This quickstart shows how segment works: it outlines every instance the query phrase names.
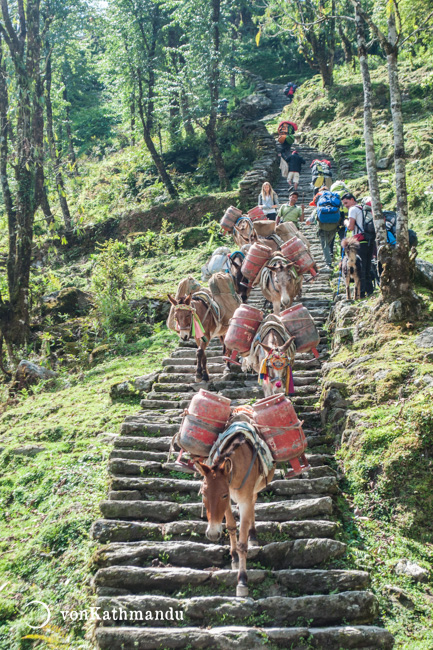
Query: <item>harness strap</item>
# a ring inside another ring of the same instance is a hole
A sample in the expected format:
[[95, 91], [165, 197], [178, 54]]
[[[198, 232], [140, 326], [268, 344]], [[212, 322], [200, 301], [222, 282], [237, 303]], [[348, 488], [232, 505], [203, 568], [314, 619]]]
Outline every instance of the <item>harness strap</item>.
[[[251, 462], [247, 472], [239, 488], [232, 488], [230, 489], [236, 490], [240, 490], [244, 485], [250, 474], [253, 467], [258, 454], [258, 451], [256, 446], [254, 446], [253, 449], [253, 454]], [[229, 480], [229, 485], [231, 484], [232, 474], [231, 472], [230, 482]]]

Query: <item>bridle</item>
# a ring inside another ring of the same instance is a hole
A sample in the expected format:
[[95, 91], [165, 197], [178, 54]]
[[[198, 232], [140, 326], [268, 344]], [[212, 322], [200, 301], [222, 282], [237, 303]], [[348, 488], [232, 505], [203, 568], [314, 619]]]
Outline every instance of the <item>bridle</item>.
[[268, 352], [262, 363], [260, 370], [258, 382], [261, 384], [265, 381], [269, 381], [271, 384], [281, 380], [277, 377], [272, 379], [269, 375], [268, 368], [270, 367], [279, 372], [280, 372], [287, 368], [286, 378], [285, 395], [289, 394], [290, 390], [290, 381], [292, 377], [292, 369], [291, 360], [286, 352], [278, 354], [274, 349]]
[[186, 311], [190, 312], [191, 316], [191, 321], [189, 327], [190, 330], [189, 335], [190, 339], [192, 335], [195, 338], [203, 338], [205, 334], [205, 331], [199, 317], [198, 316], [195, 309], [192, 305], [183, 304], [179, 304], [174, 307], [174, 316], [176, 323], [176, 331], [180, 332], [180, 327], [177, 316], [177, 311]]

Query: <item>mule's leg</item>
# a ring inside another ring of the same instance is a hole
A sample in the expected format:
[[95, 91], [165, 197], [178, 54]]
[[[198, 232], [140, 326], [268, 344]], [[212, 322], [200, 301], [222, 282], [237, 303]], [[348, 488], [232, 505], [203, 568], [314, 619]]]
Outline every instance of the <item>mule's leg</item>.
[[[346, 297], [349, 301], [351, 299], [350, 280], [350, 276], [348, 276], [345, 278], [346, 286]], [[356, 292], [356, 284], [355, 286], [355, 294]]]
[[249, 534], [249, 547], [256, 547], [259, 545], [258, 542], [257, 534], [255, 526], [255, 503], [253, 506], [252, 517], [252, 521], [250, 525]]
[[279, 316], [280, 315], [281, 307], [281, 300], [279, 296], [278, 300], [273, 301], [273, 312], [274, 314]]
[[[223, 347], [223, 354], [222, 352], [223, 357], [228, 356], [227, 353], [228, 351], [225, 344], [225, 337], [223, 336], [219, 336], [220, 340]], [[224, 375], [230, 372], [230, 365], [228, 361], [226, 361], [225, 364]]]
[[355, 280], [355, 300], [358, 299], [360, 299], [361, 295], [361, 285], [359, 276], [357, 275], [356, 279]]
[[200, 346], [197, 351], [196, 356], [197, 361], [196, 374], [196, 382], [200, 382], [203, 378], [202, 362], [203, 360], [204, 352], [200, 345]]
[[234, 518], [230, 503], [227, 508], [225, 513], [226, 525], [227, 530], [229, 534], [230, 542], [230, 551], [232, 560], [231, 565], [232, 570], [239, 570], [239, 556], [237, 550], [237, 542], [236, 533], [237, 529], [236, 522]]
[[254, 520], [254, 503], [250, 501], [239, 504], [240, 520], [239, 540], [237, 545], [237, 549], [239, 556], [239, 565], [238, 580], [236, 594], [237, 597], [248, 597], [248, 581], [246, 568], [248, 544], [248, 536], [251, 524]]
[[202, 351], [202, 377], [204, 381], [208, 382], [209, 380], [209, 375], [207, 371], [207, 360], [205, 351], [207, 347], [207, 343], [201, 342], [200, 344], [200, 348]]

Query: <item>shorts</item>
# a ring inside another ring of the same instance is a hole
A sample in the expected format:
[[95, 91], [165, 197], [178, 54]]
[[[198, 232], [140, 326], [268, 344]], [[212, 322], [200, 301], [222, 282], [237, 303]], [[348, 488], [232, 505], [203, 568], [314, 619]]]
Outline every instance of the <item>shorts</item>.
[[300, 175], [299, 172], [291, 171], [290, 170], [287, 177], [287, 181], [289, 184], [293, 182], [294, 184], [298, 184], [299, 182]]

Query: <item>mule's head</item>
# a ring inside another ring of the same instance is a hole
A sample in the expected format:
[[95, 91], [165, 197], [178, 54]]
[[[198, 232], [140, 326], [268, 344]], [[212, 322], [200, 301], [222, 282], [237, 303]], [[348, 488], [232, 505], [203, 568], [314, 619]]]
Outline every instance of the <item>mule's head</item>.
[[231, 459], [225, 459], [221, 464], [213, 467], [212, 468], [200, 462], [196, 463], [197, 468], [204, 478], [202, 484], [201, 491], [208, 521], [208, 525], [206, 531], [206, 537], [211, 541], [215, 542], [219, 540], [222, 534], [224, 516], [230, 501], [229, 486], [229, 477], [231, 470]]
[[290, 366], [293, 367], [295, 346], [292, 343], [294, 339], [292, 337], [281, 346], [272, 348], [262, 343], [262, 347], [267, 354], [265, 361], [266, 363], [266, 384], [269, 389], [269, 394], [285, 393], [286, 389], [287, 376], [290, 371]]
[[294, 265], [289, 262], [285, 263], [281, 262], [273, 267], [276, 277], [277, 282], [280, 288], [281, 294], [281, 302], [283, 306], [290, 306], [294, 297], [294, 293], [296, 289], [295, 284], [295, 278], [291, 267]]
[[168, 298], [174, 309], [174, 317], [176, 325], [176, 328], [182, 341], [188, 341], [191, 337], [193, 318], [193, 310], [191, 303], [192, 295], [185, 296], [178, 299], [173, 298], [169, 293]]

